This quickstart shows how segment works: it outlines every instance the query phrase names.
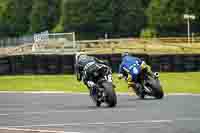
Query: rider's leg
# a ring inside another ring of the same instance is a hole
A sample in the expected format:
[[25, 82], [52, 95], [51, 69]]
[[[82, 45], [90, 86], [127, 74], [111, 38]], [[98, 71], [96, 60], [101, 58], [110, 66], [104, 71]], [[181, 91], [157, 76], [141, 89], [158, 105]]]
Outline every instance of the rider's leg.
[[128, 95], [130, 96], [134, 95], [133, 89], [134, 91], [135, 89], [135, 83], [132, 79], [132, 77], [129, 73], [127, 78], [128, 84]]
[[94, 93], [95, 89], [94, 91], [95, 86], [94, 82], [87, 79], [86, 79], [82, 81], [84, 82], [84, 83], [87, 87], [89, 91], [90, 95], [90, 96], [94, 94], [95, 92]]
[[150, 73], [148, 74], [153, 75], [153, 73], [150, 66], [149, 65], [148, 66], [145, 62], [141, 64], [141, 68], [142, 70], [145, 69], [147, 70], [147, 73]]
[[92, 86], [93, 88], [94, 83], [92, 80], [91, 82], [89, 76], [87, 72], [86, 71], [83, 77], [83, 81], [85, 85], [86, 85], [89, 90], [91, 90]]
[[133, 91], [138, 95], [142, 94], [143, 92], [143, 90], [141, 84], [136, 82], [136, 79], [133, 79], [131, 75], [129, 74], [127, 79], [128, 83], [129, 93], [130, 96], [134, 95]]

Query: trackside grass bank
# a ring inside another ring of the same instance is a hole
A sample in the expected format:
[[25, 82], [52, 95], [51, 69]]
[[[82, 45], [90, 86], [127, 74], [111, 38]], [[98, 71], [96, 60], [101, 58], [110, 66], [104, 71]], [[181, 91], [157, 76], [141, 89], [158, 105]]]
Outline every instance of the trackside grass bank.
[[[0, 91], [56, 91], [77, 92], [88, 92], [87, 88], [84, 86], [82, 82], [77, 81], [75, 76], [73, 75], [25, 75], [21, 76], [0, 76]], [[160, 73], [160, 77], [163, 88], [166, 93], [200, 93], [200, 72], [189, 72], [187, 73]], [[113, 74], [114, 80], [115, 85], [117, 86], [116, 90], [119, 92], [127, 92], [127, 85], [125, 81], [123, 80], [118, 80], [117, 78], [117, 74]]]

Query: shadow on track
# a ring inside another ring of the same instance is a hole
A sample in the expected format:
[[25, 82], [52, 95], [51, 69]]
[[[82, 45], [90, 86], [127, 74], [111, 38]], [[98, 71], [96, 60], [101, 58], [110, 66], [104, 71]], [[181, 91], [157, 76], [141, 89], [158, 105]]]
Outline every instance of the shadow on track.
[[157, 99], [153, 97], [147, 97], [143, 99], [142, 99], [138, 97], [133, 99], [129, 98], [128, 97], [128, 101], [159, 101], [164, 99]]

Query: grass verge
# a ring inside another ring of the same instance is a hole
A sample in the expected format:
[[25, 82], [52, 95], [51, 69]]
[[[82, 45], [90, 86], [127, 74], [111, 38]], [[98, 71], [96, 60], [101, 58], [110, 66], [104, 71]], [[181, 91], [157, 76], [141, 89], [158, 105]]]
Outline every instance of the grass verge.
[[[87, 88], [81, 83], [77, 81], [76, 82], [76, 77], [73, 75], [25, 75], [21, 76], [0, 76], [0, 91], [56, 91], [77, 92], [88, 92]], [[187, 73], [160, 73], [160, 77], [163, 88], [166, 93], [200, 93], [200, 72], [189, 72]], [[114, 83], [118, 87], [116, 88], [117, 92], [127, 92], [127, 85], [125, 81], [123, 80], [118, 80], [116, 74], [113, 75], [114, 79]]]

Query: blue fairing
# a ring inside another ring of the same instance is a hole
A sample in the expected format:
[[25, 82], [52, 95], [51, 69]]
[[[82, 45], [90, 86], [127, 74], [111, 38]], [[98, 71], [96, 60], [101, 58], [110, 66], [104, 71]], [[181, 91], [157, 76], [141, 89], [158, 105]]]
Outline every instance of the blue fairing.
[[140, 66], [142, 62], [142, 60], [138, 59], [140, 58], [129, 56], [127, 56], [123, 58], [122, 61], [122, 62], [119, 69], [119, 73], [123, 73], [121, 72], [125, 71], [132, 75], [133, 80], [136, 80], [136, 76], [140, 73], [141, 69]]

